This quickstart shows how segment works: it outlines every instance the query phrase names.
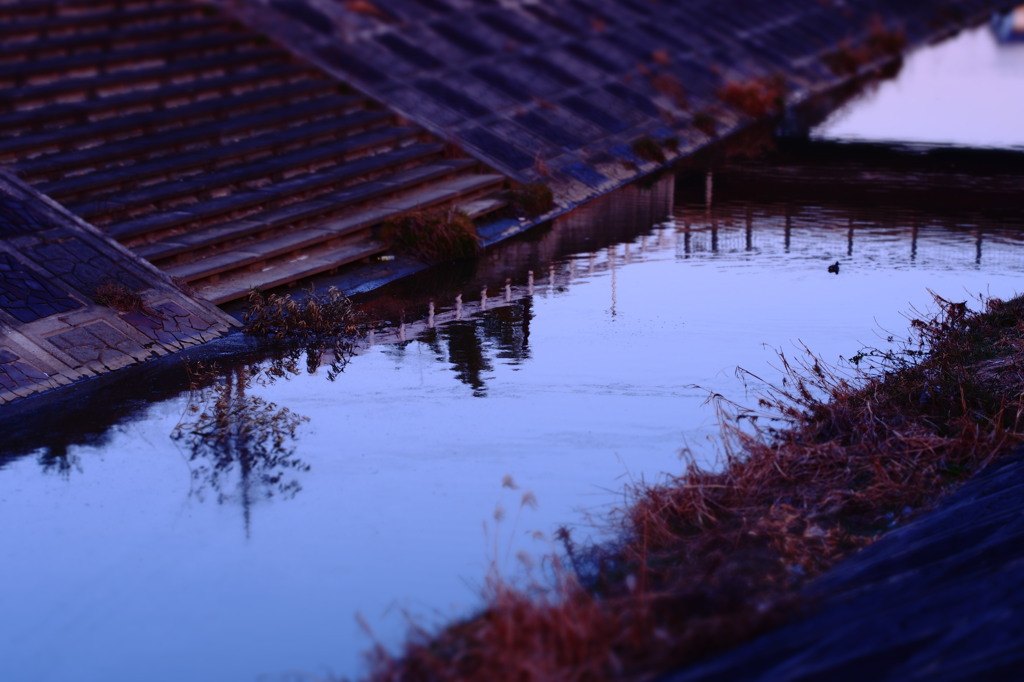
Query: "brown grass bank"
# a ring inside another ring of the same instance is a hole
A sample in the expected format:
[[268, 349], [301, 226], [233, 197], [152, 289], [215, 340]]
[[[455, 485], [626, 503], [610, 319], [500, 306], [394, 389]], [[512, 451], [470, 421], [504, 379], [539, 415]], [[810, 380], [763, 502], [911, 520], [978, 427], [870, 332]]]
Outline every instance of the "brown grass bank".
[[663, 484], [632, 489], [631, 502], [615, 518], [622, 539], [614, 545], [579, 549], [564, 532], [565, 559], [552, 558], [554, 588], [521, 589], [493, 580], [484, 612], [437, 632], [414, 632], [398, 656], [375, 650], [369, 680], [575, 681], [638, 680], [732, 646], [780, 622], [801, 606], [797, 588], [844, 556], [869, 543], [916, 510], [922, 509], [1011, 445], [1024, 441], [1024, 298], [985, 301], [981, 311], [937, 297], [938, 313], [911, 320], [911, 336], [892, 350], [867, 350], [851, 359], [857, 369], [828, 368], [809, 352], [794, 361], [781, 357], [786, 376], [781, 386], [764, 386], [756, 410], [723, 404], [723, 468], [710, 472], [695, 465]]

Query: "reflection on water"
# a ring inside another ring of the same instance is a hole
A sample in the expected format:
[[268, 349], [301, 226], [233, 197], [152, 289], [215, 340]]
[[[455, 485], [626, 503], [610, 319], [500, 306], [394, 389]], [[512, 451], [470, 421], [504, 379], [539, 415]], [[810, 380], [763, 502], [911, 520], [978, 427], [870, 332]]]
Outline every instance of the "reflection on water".
[[296, 474], [309, 471], [310, 466], [295, 454], [296, 430], [308, 419], [250, 392], [256, 378], [248, 366], [236, 366], [221, 377], [214, 377], [212, 386], [200, 387], [205, 378], [199, 375], [210, 370], [197, 365], [192, 371], [197, 375], [182, 421], [177, 424], [170, 437], [188, 449], [192, 484], [190, 494], [202, 500], [211, 492], [219, 503], [232, 502], [241, 505], [247, 537], [251, 531], [251, 513], [254, 504], [278, 496], [288, 500], [302, 489]]
[[493, 371], [493, 362], [486, 356], [485, 348], [492, 347], [496, 348], [495, 359], [513, 367], [530, 358], [528, 341], [533, 302], [528, 296], [513, 301], [510, 295], [487, 310], [487, 298], [481, 297], [482, 313], [469, 320], [457, 320], [439, 327], [433, 326], [418, 336], [417, 341], [429, 347], [438, 361], [449, 363], [457, 379], [471, 388], [475, 397], [487, 397], [487, 375]]
[[1000, 42], [999, 36], [1011, 36], [1015, 12], [1004, 22], [998, 22], [994, 33], [987, 25], [964, 31], [953, 40], [910, 55], [897, 80], [883, 83], [863, 99], [853, 101], [832, 116], [814, 135], [822, 139], [862, 139], [994, 147], [1024, 146], [1024, 132], [1020, 124], [1020, 112], [1024, 110], [1024, 42], [1010, 41]]
[[75, 471], [81, 471], [81, 459], [77, 454], [69, 453], [67, 448], [61, 447], [57, 448], [42, 448], [38, 457], [38, 462], [44, 473], [52, 473], [67, 478]]
[[735, 258], [734, 267], [760, 267], [760, 258], [787, 255], [809, 259], [838, 258], [846, 273], [852, 267], [911, 269], [917, 266], [938, 270], [961, 271], [965, 269], [976, 270], [985, 265], [1001, 268], [1024, 265], [1021, 248], [1024, 224], [987, 224], [970, 219], [945, 217], [927, 219], [912, 211], [900, 211], [889, 207], [850, 209], [832, 207], [783, 205], [770, 207], [734, 202], [709, 210], [699, 206], [678, 207], [674, 215], [685, 231], [678, 241], [676, 257], [683, 259], [726, 254]]
[[737, 365], [758, 369], [798, 339], [828, 359], [855, 353], [882, 328], [899, 331], [909, 305], [927, 306], [929, 288], [959, 301], [972, 292], [1012, 295], [1024, 262], [1021, 195], [976, 178], [997, 214], [970, 207], [936, 211], [927, 192], [901, 206], [903, 192], [876, 191], [906, 169], [864, 165], [843, 170], [872, 194], [826, 192], [813, 182], [783, 183], [787, 170], [726, 169], [619, 193], [491, 251], [472, 265], [438, 271], [392, 285], [365, 303], [368, 312], [391, 322], [340, 346], [262, 356], [248, 353], [217, 358], [223, 370], [186, 384], [176, 377], [146, 399], [127, 392], [119, 409], [83, 404], [63, 409], [0, 468], [0, 517], [19, 521], [3, 525], [0, 584], [21, 586], [0, 596], [0, 679], [70, 680], [79, 679], [129, 680], [144, 668], [148, 680], [246, 680], [294, 669], [355, 674], [366, 641], [352, 615], [360, 611], [386, 645], [396, 644], [403, 629], [402, 610], [439, 618], [463, 614], [476, 603], [472, 590], [494, 557], [479, 527], [491, 514], [508, 474], [540, 501], [501, 544], [537, 552], [529, 533], [585, 522], [580, 507], [599, 512], [620, 502], [623, 480], [651, 479], [678, 468], [680, 447], [710, 459], [715, 423], [696, 384], [745, 402], [744, 386], [732, 374]]

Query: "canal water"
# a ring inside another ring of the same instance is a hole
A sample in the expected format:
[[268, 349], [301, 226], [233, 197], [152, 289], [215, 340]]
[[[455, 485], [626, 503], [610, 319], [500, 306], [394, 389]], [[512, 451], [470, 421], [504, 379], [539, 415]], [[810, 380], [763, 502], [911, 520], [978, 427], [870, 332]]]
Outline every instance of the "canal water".
[[[166, 378], [160, 390], [110, 387], [94, 396], [96, 410], [65, 406], [48, 416], [45, 432], [0, 458], [0, 679], [31, 681], [283, 680], [295, 673], [357, 675], [362, 651], [372, 643], [356, 615], [388, 646], [398, 645], [409, 618], [427, 626], [472, 612], [488, 570], [522, 574], [518, 553], [536, 557], [555, 548], [550, 538], [560, 525], [569, 525], [579, 539], [603, 537], [602, 519], [623, 501], [626, 487], [681, 470], [683, 452], [708, 466], [715, 466], [716, 413], [704, 402], [710, 390], [747, 405], [755, 401], [735, 371], [737, 365], [772, 380], [777, 350], [792, 356], [804, 344], [832, 363], [905, 332], [911, 311], [933, 309], [931, 291], [957, 301], [1017, 293], [1024, 268], [1024, 219], [997, 189], [1015, 181], [997, 172], [976, 191], [985, 200], [944, 203], [946, 174], [918, 174], [901, 186], [901, 166], [855, 148], [843, 169], [861, 179], [840, 191], [825, 191], [807, 155], [784, 156], [777, 167], [718, 167], [629, 188], [489, 252], [472, 268], [438, 270], [388, 287], [367, 305], [390, 321], [358, 344], [343, 369], [299, 358], [295, 366], [226, 350], [218, 371], [190, 366], [202, 388], [190, 392]], [[252, 425], [252, 431], [217, 431], [217, 417]], [[254, 454], [241, 458], [228, 454], [245, 446]]]

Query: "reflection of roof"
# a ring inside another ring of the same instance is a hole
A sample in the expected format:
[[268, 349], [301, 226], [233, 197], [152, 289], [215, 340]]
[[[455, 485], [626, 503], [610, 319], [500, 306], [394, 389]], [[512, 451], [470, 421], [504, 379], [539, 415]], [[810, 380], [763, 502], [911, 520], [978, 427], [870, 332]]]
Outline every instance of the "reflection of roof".
[[1024, 42], [1024, 5], [1023, 5], [1005, 14], [994, 16], [992, 22], [993, 31], [1000, 42]]

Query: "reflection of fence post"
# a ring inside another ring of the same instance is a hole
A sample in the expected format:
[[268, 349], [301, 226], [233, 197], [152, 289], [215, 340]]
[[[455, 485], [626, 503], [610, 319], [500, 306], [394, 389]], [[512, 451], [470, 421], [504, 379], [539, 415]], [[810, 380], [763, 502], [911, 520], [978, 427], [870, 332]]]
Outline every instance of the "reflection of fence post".
[[505, 298], [504, 296], [505, 303], [511, 303], [512, 297], [511, 282], [511, 278], [506, 278], [505, 283]]
[[711, 207], [713, 195], [713, 174], [710, 170], [706, 172], [705, 193], [705, 207]]
[[458, 294], [455, 299], [456, 305], [456, 320], [462, 320], [462, 295]]
[[487, 288], [488, 287], [484, 286], [481, 291], [481, 299], [480, 304], [482, 312], [487, 310], [487, 304], [488, 300], [487, 295]]
[[534, 274], [533, 270], [528, 270], [528, 295], [532, 297], [535, 293], [534, 282]]
[[435, 304], [433, 300], [429, 301], [428, 324], [428, 328], [433, 329], [435, 326]]

